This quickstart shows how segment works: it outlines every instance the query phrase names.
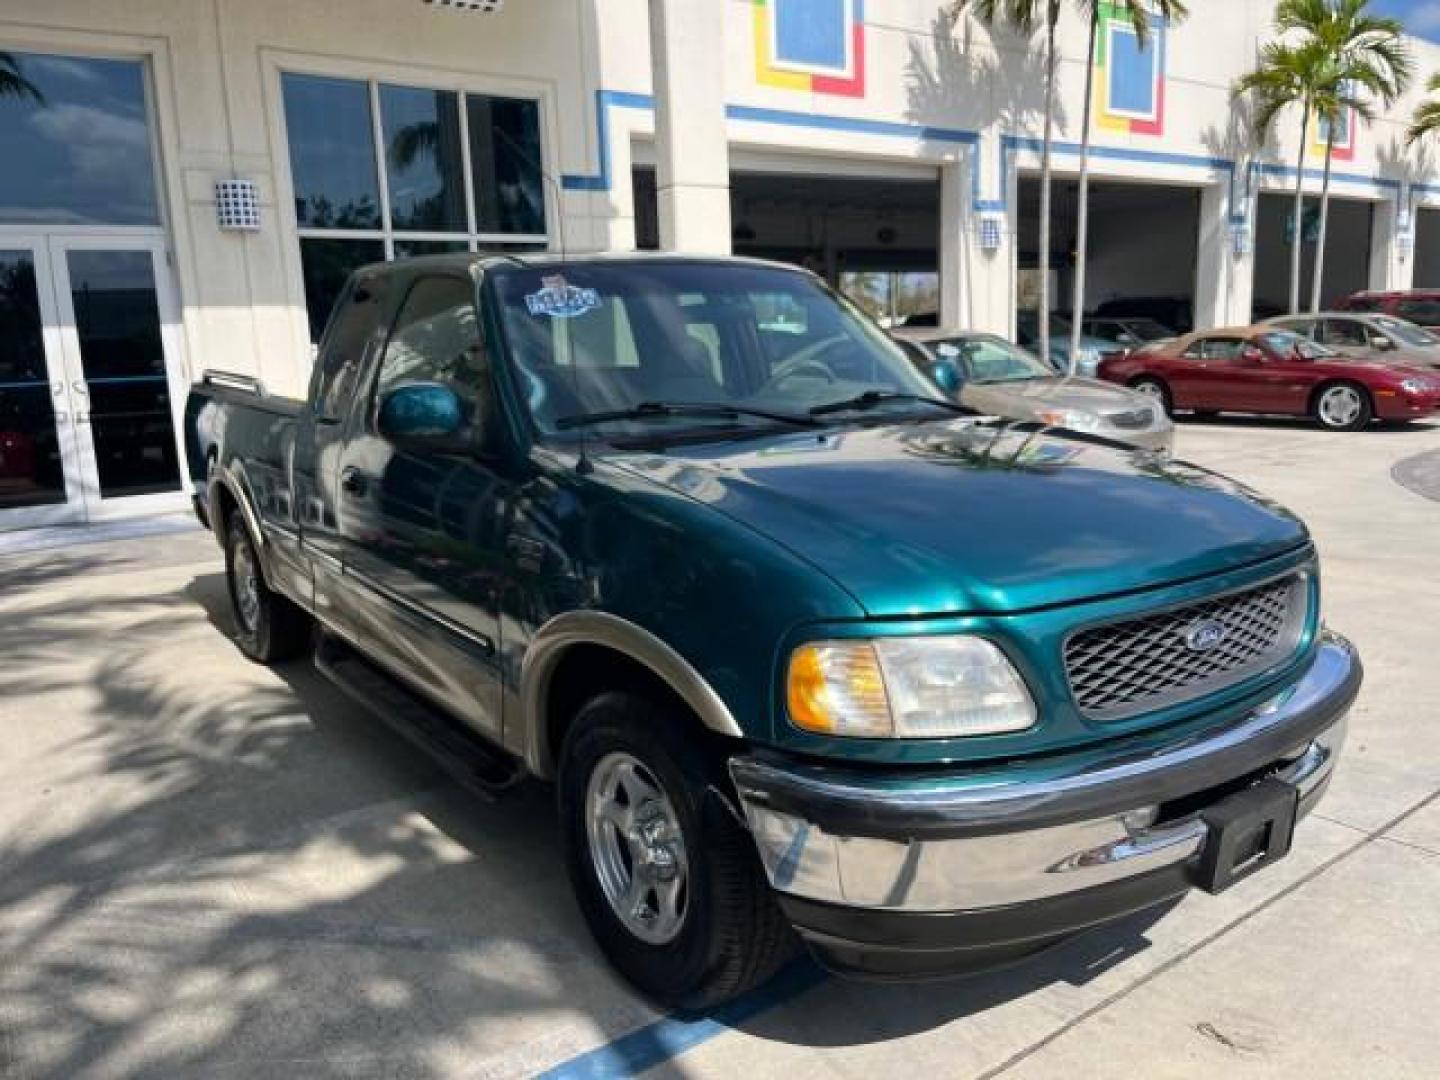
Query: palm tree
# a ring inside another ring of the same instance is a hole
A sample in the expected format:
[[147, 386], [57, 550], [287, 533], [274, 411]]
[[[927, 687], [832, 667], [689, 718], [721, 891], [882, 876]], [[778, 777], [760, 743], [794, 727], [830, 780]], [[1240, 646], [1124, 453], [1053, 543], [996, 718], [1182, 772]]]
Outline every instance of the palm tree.
[[1368, 0], [1284, 0], [1277, 10], [1277, 27], [1312, 36], [1325, 49], [1326, 61], [1312, 104], [1325, 129], [1325, 155], [1316, 252], [1312, 270], [1311, 313], [1319, 309], [1325, 250], [1332, 158], [1336, 130], [1348, 115], [1364, 121], [1374, 120], [1373, 100], [1390, 107], [1404, 92], [1411, 77], [1412, 63], [1400, 20], [1373, 15], [1368, 9]]
[[1084, 311], [1088, 249], [1088, 213], [1089, 155], [1094, 86], [1095, 60], [1099, 27], [1106, 6], [1116, 7], [1133, 30], [1142, 49], [1148, 45], [1152, 19], [1157, 17], [1167, 22], [1176, 22], [1188, 16], [1188, 9], [1181, 0], [1114, 0], [1108, 5], [1102, 0], [1078, 0], [1088, 22], [1088, 37], [1084, 99], [1082, 108], [1081, 141], [1077, 203], [1077, 238], [1071, 337], [1068, 358], [1068, 373], [1074, 375], [1078, 359]]
[[43, 102], [43, 96], [40, 90], [21, 73], [19, 62], [11, 52], [0, 51], [0, 97], [30, 98], [37, 102]]
[[1048, 356], [1050, 295], [1049, 290], [1050, 226], [1052, 172], [1052, 144], [1056, 82], [1056, 34], [1061, 8], [1061, 0], [954, 0], [949, 10], [952, 18], [970, 7], [981, 22], [990, 27], [1006, 25], [1028, 36], [1033, 32], [1037, 23], [1043, 21], [1045, 35], [1044, 54], [1044, 107], [1040, 190], [1038, 272], [1039, 307], [1038, 314], [1038, 348], [1042, 357]]
[[1290, 38], [1264, 44], [1256, 68], [1236, 81], [1232, 95], [1251, 95], [1256, 104], [1255, 125], [1259, 133], [1267, 130], [1281, 111], [1292, 105], [1301, 106], [1301, 134], [1297, 157], [1292, 224], [1291, 273], [1289, 311], [1296, 314], [1300, 306], [1304, 161], [1312, 112], [1327, 128], [1320, 231], [1312, 285], [1312, 311], [1318, 307], [1334, 135], [1343, 117], [1350, 111], [1367, 120], [1373, 114], [1366, 94], [1392, 104], [1409, 82], [1411, 63], [1398, 21], [1370, 15], [1367, 0], [1279, 0], [1274, 17], [1275, 31]]
[[[1414, 111], [1406, 133], [1406, 147], [1412, 146], [1418, 141], [1440, 131], [1440, 102], [1432, 98], [1421, 103]], [[1440, 94], [1440, 72], [1431, 75], [1425, 86], [1425, 94], [1430, 95]]]
[[1262, 46], [1256, 68], [1238, 79], [1232, 89], [1232, 96], [1252, 95], [1255, 105], [1254, 123], [1257, 133], [1265, 133], [1279, 114], [1291, 105], [1299, 105], [1301, 110], [1301, 128], [1297, 159], [1292, 218], [1292, 239], [1290, 285], [1288, 311], [1292, 314], [1299, 312], [1303, 203], [1303, 168], [1314, 96], [1324, 62], [1322, 50], [1313, 42], [1296, 44], [1270, 40]]

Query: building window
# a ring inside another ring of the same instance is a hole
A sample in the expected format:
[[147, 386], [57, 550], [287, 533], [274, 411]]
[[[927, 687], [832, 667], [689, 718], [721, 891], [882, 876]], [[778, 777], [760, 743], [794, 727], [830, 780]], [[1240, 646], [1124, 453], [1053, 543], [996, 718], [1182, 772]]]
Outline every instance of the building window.
[[368, 262], [446, 252], [543, 250], [548, 244], [537, 102], [308, 74], [284, 73], [282, 87], [307, 309], [312, 340], [318, 340], [334, 300], [350, 271]]
[[160, 218], [154, 175], [154, 155], [148, 120], [143, 63], [137, 61], [0, 51], [0, 147], [4, 148], [4, 167], [0, 169], [0, 223], [42, 225], [159, 226]]

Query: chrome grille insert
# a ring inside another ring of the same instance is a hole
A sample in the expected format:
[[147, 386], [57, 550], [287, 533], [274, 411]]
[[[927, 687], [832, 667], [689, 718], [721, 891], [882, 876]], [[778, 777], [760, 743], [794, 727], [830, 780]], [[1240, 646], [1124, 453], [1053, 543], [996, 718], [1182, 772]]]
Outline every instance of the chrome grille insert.
[[1091, 719], [1114, 720], [1187, 700], [1228, 686], [1278, 663], [1295, 650], [1305, 623], [1307, 600], [1307, 576], [1301, 572], [1259, 586], [1133, 619], [1083, 629], [1070, 637], [1064, 647], [1064, 662], [1071, 689], [1080, 710]]

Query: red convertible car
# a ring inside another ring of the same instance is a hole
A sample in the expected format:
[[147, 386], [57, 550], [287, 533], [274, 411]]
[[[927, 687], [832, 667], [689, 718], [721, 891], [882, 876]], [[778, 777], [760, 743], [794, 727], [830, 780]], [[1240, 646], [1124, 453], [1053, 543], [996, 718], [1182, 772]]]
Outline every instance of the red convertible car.
[[1199, 413], [1233, 412], [1310, 415], [1322, 426], [1334, 430], [1362, 429], [1373, 419], [1404, 421], [1419, 419], [1440, 411], [1440, 376], [1426, 370], [1354, 358], [1270, 324], [1247, 327], [1200, 331], [1106, 358], [1098, 368], [1100, 377], [1158, 397], [1169, 411], [1190, 410]]

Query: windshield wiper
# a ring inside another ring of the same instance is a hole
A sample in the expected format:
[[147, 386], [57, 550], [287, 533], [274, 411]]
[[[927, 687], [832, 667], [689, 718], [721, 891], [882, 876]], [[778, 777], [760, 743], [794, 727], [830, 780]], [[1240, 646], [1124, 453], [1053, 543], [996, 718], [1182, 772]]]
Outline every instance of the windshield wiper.
[[813, 418], [840, 412], [856, 410], [867, 410], [882, 404], [894, 401], [906, 401], [932, 405], [959, 414], [972, 414], [973, 410], [944, 399], [915, 394], [871, 389], [853, 397], [812, 407], [808, 414]]
[[811, 416], [772, 411], [745, 406], [718, 403], [656, 401], [650, 399], [629, 408], [580, 414], [559, 418], [555, 423], [556, 428], [564, 430], [616, 421], [630, 421], [672, 417], [687, 417], [728, 420], [750, 417], [800, 427], [814, 427], [819, 423]]

